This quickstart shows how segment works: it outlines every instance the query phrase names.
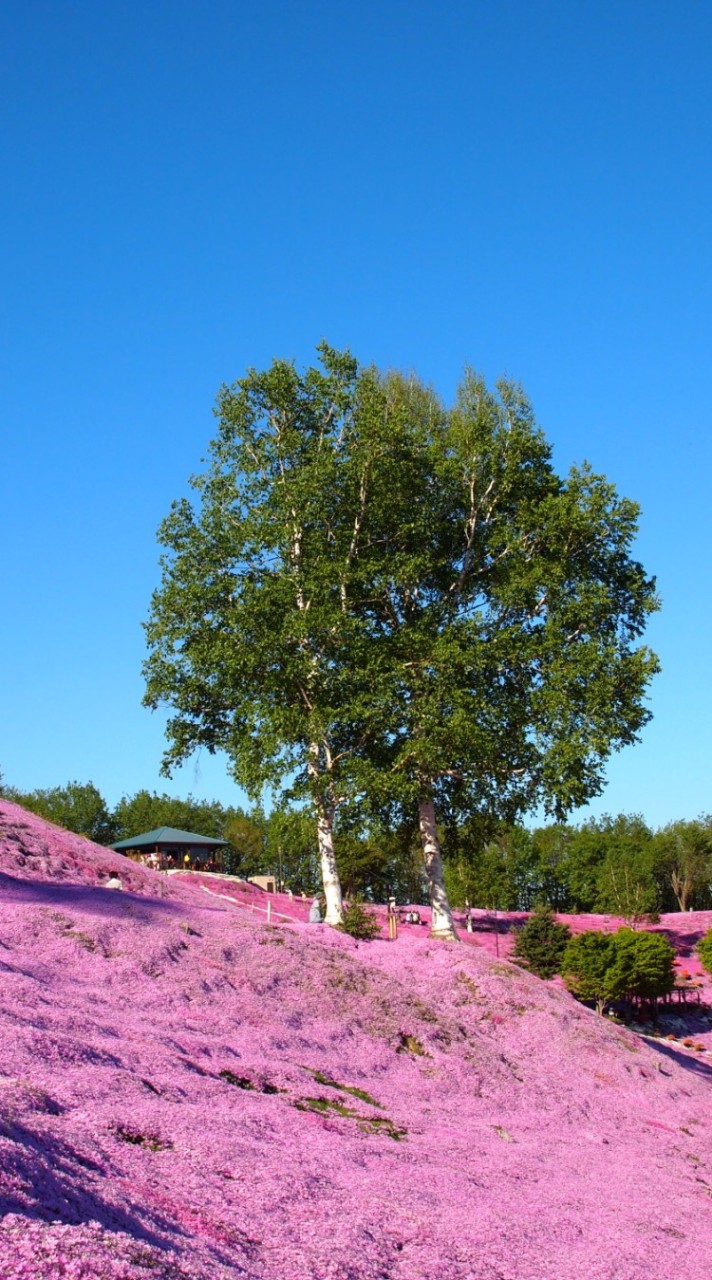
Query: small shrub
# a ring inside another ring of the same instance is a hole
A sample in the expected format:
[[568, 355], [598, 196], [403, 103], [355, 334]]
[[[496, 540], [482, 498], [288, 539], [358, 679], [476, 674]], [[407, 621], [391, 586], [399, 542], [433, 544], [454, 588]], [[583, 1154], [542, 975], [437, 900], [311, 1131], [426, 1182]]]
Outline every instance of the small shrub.
[[368, 911], [363, 904], [357, 901], [353, 901], [343, 911], [342, 923], [337, 927], [355, 939], [368, 941], [380, 936], [381, 932], [380, 922], [374, 913]]
[[159, 1152], [173, 1149], [173, 1142], [150, 1132], [145, 1133], [122, 1125], [118, 1125], [113, 1128], [114, 1135], [120, 1140], [131, 1145], [135, 1145], [154, 1152]]
[[258, 1091], [264, 1094], [271, 1095], [277, 1094], [280, 1092], [279, 1088], [268, 1081], [264, 1081], [261, 1083], [256, 1083], [248, 1077], [239, 1076], [235, 1074], [228, 1069], [224, 1069], [219, 1072], [219, 1077], [227, 1083], [243, 1090], [250, 1091]]
[[416, 1056], [430, 1056], [419, 1040], [414, 1036], [408, 1033], [401, 1032], [399, 1036], [399, 1043], [396, 1051], [399, 1053], [408, 1052]]
[[514, 950], [515, 957], [532, 972], [541, 978], [548, 979], [560, 971], [562, 959], [571, 935], [568, 927], [556, 921], [553, 912], [548, 905], [537, 907], [526, 923], [516, 936]]

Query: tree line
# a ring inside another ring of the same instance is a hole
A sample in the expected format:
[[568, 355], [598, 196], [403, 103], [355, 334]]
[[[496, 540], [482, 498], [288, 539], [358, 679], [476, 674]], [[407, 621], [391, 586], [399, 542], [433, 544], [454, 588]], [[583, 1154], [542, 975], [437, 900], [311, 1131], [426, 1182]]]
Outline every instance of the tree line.
[[[471, 820], [439, 830], [445, 864], [444, 879], [452, 906], [527, 912], [543, 902], [558, 913], [605, 913], [634, 921], [659, 912], [712, 909], [712, 816], [677, 821], [654, 830], [640, 815], [617, 815], [588, 820], [578, 825], [560, 823], [531, 828], [520, 825], [504, 827], [485, 839]], [[7, 785], [1, 794], [45, 818], [103, 845], [166, 825], [226, 840], [226, 870], [245, 877], [266, 873], [298, 893], [314, 893], [321, 885], [320, 862], [312, 815], [309, 808], [245, 809], [192, 798], [183, 799], [144, 790], [123, 797], [112, 810], [94, 783], [73, 783], [25, 792]], [[396, 829], [352, 822], [336, 824], [334, 842], [346, 895], [380, 903], [393, 894], [399, 902], [422, 902], [429, 886], [416, 822]]]
[[538, 903], [547, 903], [555, 912], [612, 914], [633, 921], [662, 912], [712, 909], [712, 816], [676, 821], [654, 830], [638, 815], [621, 815], [590, 819], [579, 825], [558, 823], [533, 829], [517, 826], [504, 829], [482, 845], [467, 824], [451, 833], [450, 852], [446, 875], [452, 899], [459, 905], [467, 902], [502, 911], [530, 910]]

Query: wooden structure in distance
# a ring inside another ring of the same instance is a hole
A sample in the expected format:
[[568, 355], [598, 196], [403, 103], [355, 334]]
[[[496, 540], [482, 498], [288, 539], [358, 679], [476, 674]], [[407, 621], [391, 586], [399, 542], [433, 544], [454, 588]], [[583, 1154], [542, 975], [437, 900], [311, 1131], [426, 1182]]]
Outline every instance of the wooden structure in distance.
[[169, 827], [162, 827], [113, 843], [110, 847], [135, 861], [146, 862], [161, 869], [179, 868], [223, 871], [225, 841]]

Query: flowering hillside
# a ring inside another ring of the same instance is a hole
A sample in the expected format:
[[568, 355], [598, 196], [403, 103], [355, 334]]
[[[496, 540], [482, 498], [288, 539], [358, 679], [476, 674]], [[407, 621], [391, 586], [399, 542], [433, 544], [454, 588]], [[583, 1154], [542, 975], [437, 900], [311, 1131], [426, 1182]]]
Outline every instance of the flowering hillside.
[[[712, 1241], [712, 1069], [703, 1054], [637, 1036], [581, 1008], [557, 984], [544, 983], [491, 954], [493, 934], [479, 932], [462, 945], [431, 942], [416, 925], [402, 930], [397, 942], [362, 943], [305, 921], [306, 905], [281, 897], [277, 909], [296, 919], [265, 921], [264, 895], [205, 878], [160, 877], [0, 800], [0, 1278], [16, 1280], [424, 1280], [667, 1280], [672, 1274], [707, 1275]], [[102, 886], [117, 864], [125, 881], [122, 893]], [[689, 935], [696, 922], [677, 916], [662, 923]]]

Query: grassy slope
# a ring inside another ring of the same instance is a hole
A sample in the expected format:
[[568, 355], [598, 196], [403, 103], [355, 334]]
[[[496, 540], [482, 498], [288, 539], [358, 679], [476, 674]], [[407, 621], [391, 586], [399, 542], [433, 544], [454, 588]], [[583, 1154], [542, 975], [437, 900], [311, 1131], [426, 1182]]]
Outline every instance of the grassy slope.
[[217, 1280], [240, 1276], [278, 1280], [668, 1280], [683, 1259], [689, 1274], [706, 1275], [712, 1235], [711, 1067], [674, 1047], [652, 1046], [577, 1006], [566, 993], [493, 958], [484, 947], [433, 943], [413, 928], [397, 941], [363, 944], [308, 924], [268, 926], [243, 907], [141, 869], [131, 870], [131, 892], [118, 893], [97, 887], [98, 871], [114, 865], [115, 857], [0, 800], [0, 1206], [0, 1275], [4, 1279]]

